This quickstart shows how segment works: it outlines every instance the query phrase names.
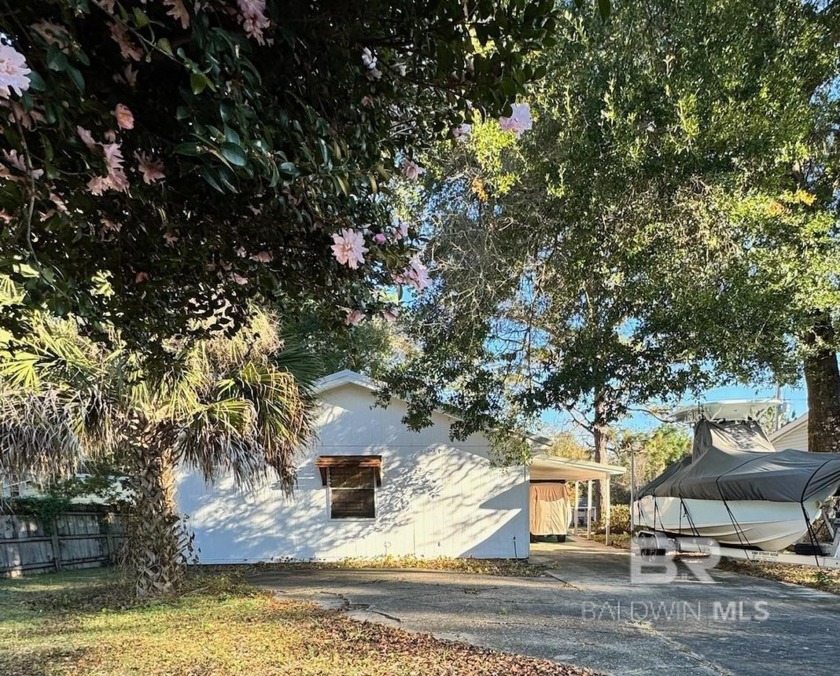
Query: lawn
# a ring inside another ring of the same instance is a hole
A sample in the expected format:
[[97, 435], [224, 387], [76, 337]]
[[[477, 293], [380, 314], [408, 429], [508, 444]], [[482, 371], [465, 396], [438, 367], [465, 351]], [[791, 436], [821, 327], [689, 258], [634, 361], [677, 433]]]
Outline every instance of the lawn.
[[325, 610], [309, 603], [280, 601], [232, 575], [200, 574], [190, 579], [189, 591], [181, 596], [133, 605], [113, 571], [99, 570], [46, 575], [0, 582], [0, 675], [43, 676], [50, 674], [174, 674], [207, 675], [317, 674], [321, 676], [376, 674], [589, 674], [593, 672], [547, 661], [518, 657], [350, 619], [338, 611]]

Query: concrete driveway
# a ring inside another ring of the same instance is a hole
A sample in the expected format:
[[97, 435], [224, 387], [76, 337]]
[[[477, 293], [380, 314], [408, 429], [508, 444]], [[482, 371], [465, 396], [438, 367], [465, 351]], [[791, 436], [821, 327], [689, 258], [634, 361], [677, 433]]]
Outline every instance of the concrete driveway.
[[280, 598], [313, 600], [343, 610], [362, 620], [375, 621], [500, 650], [575, 664], [614, 674], [670, 674], [680, 672], [695, 674], [836, 674], [840, 632], [840, 599], [836, 596], [796, 586], [714, 570], [714, 584], [701, 584], [686, 577], [670, 584], [630, 585], [630, 556], [625, 552], [584, 541], [557, 545], [532, 545], [532, 559], [551, 565], [550, 575], [538, 578], [489, 577], [468, 574], [390, 570], [276, 570], [257, 573], [252, 581], [275, 591]]

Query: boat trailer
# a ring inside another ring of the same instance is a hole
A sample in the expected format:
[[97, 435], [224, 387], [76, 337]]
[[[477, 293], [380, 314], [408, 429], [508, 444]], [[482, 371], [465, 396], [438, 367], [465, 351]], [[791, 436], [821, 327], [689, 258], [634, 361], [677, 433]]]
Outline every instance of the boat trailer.
[[[764, 563], [790, 564], [829, 569], [840, 569], [840, 496], [834, 496], [821, 506], [821, 515], [816, 522], [823, 524], [816, 528], [809, 527], [809, 536], [797, 543], [789, 550], [778, 552], [766, 551], [755, 548], [721, 545], [710, 538], [696, 537], [648, 529], [638, 530], [633, 537], [633, 551], [644, 557], [663, 556], [679, 557], [706, 556], [715, 553], [727, 558]], [[817, 541], [813, 533], [819, 532], [823, 526], [831, 541]]]

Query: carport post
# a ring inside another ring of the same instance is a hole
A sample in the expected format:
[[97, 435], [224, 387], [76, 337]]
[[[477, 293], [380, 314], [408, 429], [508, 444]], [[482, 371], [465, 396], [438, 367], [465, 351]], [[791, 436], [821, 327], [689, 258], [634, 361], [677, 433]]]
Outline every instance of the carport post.
[[591, 532], [592, 510], [592, 481], [591, 479], [587, 481], [587, 538], [591, 540]]
[[573, 515], [573, 534], [576, 534], [579, 522], [578, 516], [579, 502], [579, 481], [574, 481], [574, 506]]
[[606, 473], [602, 482], [602, 489], [604, 493], [606, 505], [605, 522], [605, 544], [609, 546], [610, 534], [611, 502], [610, 491], [610, 476]]

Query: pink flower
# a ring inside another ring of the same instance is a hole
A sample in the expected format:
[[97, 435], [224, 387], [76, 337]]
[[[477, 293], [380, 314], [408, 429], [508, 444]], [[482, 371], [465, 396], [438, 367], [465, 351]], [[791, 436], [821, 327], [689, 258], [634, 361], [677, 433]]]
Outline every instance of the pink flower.
[[402, 170], [404, 175], [411, 180], [417, 180], [426, 170], [414, 162], [406, 159], [402, 163]]
[[103, 217], [100, 220], [102, 227], [100, 232], [103, 233], [111, 233], [109, 232], [118, 233], [121, 231], [121, 224], [116, 223], [109, 219]]
[[240, 246], [241, 247], [238, 247], [236, 251], [237, 255], [241, 258], [244, 258], [248, 256], [247, 251], [244, 247]]
[[145, 153], [135, 152], [134, 156], [138, 163], [138, 170], [142, 173], [143, 179], [146, 184], [151, 184], [158, 180], [164, 179], [165, 175], [163, 170], [164, 166], [162, 160], [153, 158]]
[[345, 319], [345, 323], [350, 326], [354, 326], [360, 324], [366, 317], [365, 313], [364, 313], [359, 310], [352, 310], [347, 312]]
[[126, 83], [133, 89], [136, 85], [138, 70], [128, 63], [123, 71], [123, 73]]
[[362, 63], [365, 69], [368, 79], [373, 80], [379, 80], [382, 75], [381, 71], [377, 68], [377, 60], [369, 48], [365, 48], [362, 53]]
[[244, 277], [236, 273], [232, 273], [231, 277], [236, 284], [243, 285], [247, 284], [248, 280]]
[[430, 285], [430, 280], [427, 267], [419, 260], [419, 254], [415, 254], [415, 256], [411, 259], [407, 268], [400, 274], [395, 276], [394, 280], [399, 283], [408, 284], [415, 288], [416, 290], [421, 291]]
[[15, 218], [9, 214], [4, 210], [0, 210], [0, 221], [2, 221], [6, 223], [9, 223]]
[[182, 0], [163, 0], [163, 2], [169, 9], [166, 14], [172, 17], [180, 22], [182, 28], [185, 29], [189, 27], [190, 23], [190, 16]]
[[58, 212], [65, 214], [69, 213], [69, 209], [67, 207], [65, 202], [55, 193], [51, 192], [49, 197], [51, 201], [55, 206]]
[[100, 177], [95, 177], [90, 180], [87, 185], [88, 189], [93, 195], [100, 196], [111, 187], [107, 177], [98, 176]]
[[384, 244], [387, 240], [386, 236], [382, 233], [378, 233], [373, 237], [374, 242], [378, 245], [380, 245]]
[[164, 239], [167, 246], [173, 246], [179, 241], [179, 237], [170, 231], [166, 231], [163, 236], [163, 240]]
[[331, 247], [335, 258], [341, 264], [345, 264], [352, 269], [357, 269], [359, 263], [364, 263], [364, 254], [369, 251], [364, 245], [364, 239], [362, 235], [350, 229], [343, 229], [340, 234], [336, 234], [332, 235], [334, 243]]
[[363, 51], [361, 59], [364, 67], [368, 69], [376, 66], [377, 60], [369, 48], [365, 47]]
[[510, 117], [500, 117], [499, 122], [502, 130], [514, 132], [518, 139], [523, 132], [532, 129], [532, 121], [529, 104], [523, 103], [521, 104], [516, 104], [512, 106], [512, 113]]
[[372, 97], [368, 96], [364, 96], [361, 100], [362, 107], [363, 106], [368, 107], [372, 107], [374, 104], [374, 100]]
[[96, 143], [93, 138], [91, 132], [81, 126], [77, 126], [76, 130], [79, 137], [82, 141], [89, 149], [93, 150], [97, 144]]
[[395, 239], [399, 240], [407, 237], [409, 233], [409, 227], [407, 223], [403, 221], [400, 221], [395, 234]]
[[111, 36], [118, 45], [123, 58], [138, 61], [142, 59], [145, 55], [144, 50], [140, 47], [136, 46], [126, 27], [121, 24], [111, 22], [110, 27]]
[[11, 101], [0, 100], [0, 105], [7, 105], [11, 108], [11, 113], [8, 117], [9, 121], [14, 124], [15, 120], [19, 120], [23, 128], [30, 131], [35, 127], [36, 123], [40, 123], [45, 121], [44, 117], [38, 110], [34, 108], [27, 112], [20, 103], [16, 101]]
[[266, 0], [237, 0], [244, 28], [247, 35], [261, 45], [265, 44], [263, 31], [270, 26], [270, 22], [265, 14], [266, 4]]
[[274, 259], [274, 255], [267, 251], [262, 251], [252, 256], [251, 255], [251, 259], [257, 262], [264, 263], [271, 263]]
[[47, 44], [56, 46], [62, 51], [68, 53], [71, 40], [69, 33], [65, 27], [46, 20], [42, 20], [30, 26]]
[[471, 125], [467, 123], [463, 123], [457, 127], [453, 128], [452, 132], [455, 139], [460, 141], [464, 141], [470, 136], [471, 132]]
[[134, 116], [128, 107], [121, 103], [116, 105], [113, 115], [116, 117], [117, 123], [121, 129], [130, 130], [134, 128]]
[[149, 280], [152, 276], [146, 272], [138, 272], [135, 277], [135, 282], [139, 284]]
[[385, 310], [384, 309], [382, 316], [385, 321], [389, 323], [393, 323], [397, 320], [398, 316], [398, 310], [390, 308]]
[[[106, 176], [95, 177], [88, 182], [88, 190], [95, 195], [99, 195], [108, 190], [112, 190], [126, 192], [130, 186], [123, 167], [123, 158], [121, 148], [117, 142], [107, 144], [96, 144], [102, 148], [108, 168], [108, 172]], [[89, 132], [81, 128], [77, 128], [77, 132], [87, 146], [87, 137], [91, 140]]]
[[[9, 151], [3, 150], [2, 155], [6, 163], [25, 175], [27, 172], [25, 159], [15, 150], [13, 149]], [[40, 169], [32, 169], [31, 174], [32, 178], [38, 180], [44, 173], [44, 171]], [[11, 174], [7, 174], [7, 177], [12, 178]]]
[[15, 92], [20, 96], [31, 86], [28, 76], [31, 71], [27, 66], [24, 56], [9, 45], [0, 44], [0, 98], [10, 98], [10, 94]]

